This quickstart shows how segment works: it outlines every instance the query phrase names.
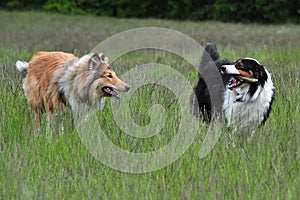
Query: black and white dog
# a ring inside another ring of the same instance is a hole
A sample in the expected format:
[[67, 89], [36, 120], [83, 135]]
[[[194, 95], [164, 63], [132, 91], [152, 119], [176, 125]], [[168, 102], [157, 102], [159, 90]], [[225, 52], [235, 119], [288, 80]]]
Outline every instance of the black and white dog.
[[[215, 45], [211, 43], [207, 43], [204, 53], [208, 54], [214, 63], [215, 64], [209, 67], [217, 67], [221, 76], [225, 87], [223, 91], [219, 94], [222, 98], [222, 104], [221, 108], [226, 120], [227, 127], [258, 127], [264, 124], [269, 115], [274, 97], [275, 89], [271, 79], [271, 75], [264, 66], [255, 59], [251, 58], [241, 58], [234, 62], [231, 62], [227, 60], [221, 60], [217, 49]], [[210, 122], [212, 115], [212, 106], [209, 91], [203, 77], [199, 74], [198, 82], [194, 89], [195, 97], [193, 102], [194, 106], [194, 113], [198, 113], [204, 121]], [[200, 67], [208, 67], [201, 61], [203, 66], [200, 63]], [[199, 105], [195, 106], [196, 102]]]

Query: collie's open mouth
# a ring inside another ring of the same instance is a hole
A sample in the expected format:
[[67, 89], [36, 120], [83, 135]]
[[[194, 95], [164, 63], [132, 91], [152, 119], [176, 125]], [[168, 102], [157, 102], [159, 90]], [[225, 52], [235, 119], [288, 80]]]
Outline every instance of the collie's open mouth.
[[114, 98], [120, 99], [120, 95], [110, 87], [105, 86], [101, 88], [103, 89], [102, 90], [106, 95], [116, 97]]
[[251, 83], [258, 82], [258, 79], [254, 78], [252, 78], [241, 76], [233, 76], [235, 77], [231, 79], [229, 83], [228, 88], [231, 89], [239, 86], [243, 84], [244, 83]]

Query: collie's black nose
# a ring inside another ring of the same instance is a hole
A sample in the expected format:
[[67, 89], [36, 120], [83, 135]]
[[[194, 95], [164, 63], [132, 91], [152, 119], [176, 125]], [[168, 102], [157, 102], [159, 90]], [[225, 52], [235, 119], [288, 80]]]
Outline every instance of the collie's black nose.
[[130, 87], [130, 86], [126, 84], [125, 87], [125, 92], [129, 91]]

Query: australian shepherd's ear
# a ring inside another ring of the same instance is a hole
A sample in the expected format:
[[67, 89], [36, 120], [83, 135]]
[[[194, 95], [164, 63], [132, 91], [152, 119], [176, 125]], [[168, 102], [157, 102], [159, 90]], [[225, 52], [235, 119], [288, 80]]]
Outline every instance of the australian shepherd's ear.
[[[219, 60], [219, 54], [215, 45], [211, 43], [208, 43], [205, 48], [206, 52], [210, 55], [219, 71], [225, 85], [224, 92], [225, 93], [219, 94], [223, 96], [223, 102], [222, 109], [225, 115], [227, 123], [227, 126], [240, 127], [258, 127], [264, 124], [269, 115], [274, 98], [275, 90], [270, 74], [267, 69], [254, 58], [241, 58], [233, 62], [226, 60]], [[211, 105], [209, 92], [203, 78], [200, 76], [197, 84], [194, 89], [199, 106], [199, 110], [206, 121], [210, 122]]]
[[119, 79], [109, 65], [108, 60], [103, 53], [99, 54], [89, 54], [79, 58], [72, 54], [61, 52], [37, 52], [31, 59], [29, 63], [22, 61], [17, 61], [16, 65], [22, 76], [23, 80], [23, 87], [27, 98], [35, 116], [35, 121], [39, 124], [42, 113], [47, 111], [50, 117], [50, 119], [54, 112], [59, 111], [69, 104], [75, 115], [80, 110], [80, 106], [85, 106], [91, 109], [99, 107], [103, 101], [101, 99], [104, 97], [113, 97], [120, 98], [119, 94], [115, 91], [121, 91], [125, 92], [129, 90], [129, 87], [126, 83]]

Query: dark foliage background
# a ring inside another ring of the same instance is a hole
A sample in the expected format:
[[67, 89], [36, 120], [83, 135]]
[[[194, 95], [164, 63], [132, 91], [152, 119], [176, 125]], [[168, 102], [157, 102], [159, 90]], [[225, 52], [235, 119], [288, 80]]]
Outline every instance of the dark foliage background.
[[227, 0], [167, 0], [163, 1], [159, 0], [78, 0], [74, 1], [68, 0], [2, 0], [0, 3], [1, 8], [15, 10], [21, 10], [35, 9], [68, 14], [88, 14], [100, 16], [127, 17], [144, 18], [155, 17], [153, 18], [176, 19], [201, 20], [215, 20], [229, 22], [248, 22], [271, 23], [285, 23], [287, 22], [300, 23], [300, 0], [243, 0], [239, 1]]

